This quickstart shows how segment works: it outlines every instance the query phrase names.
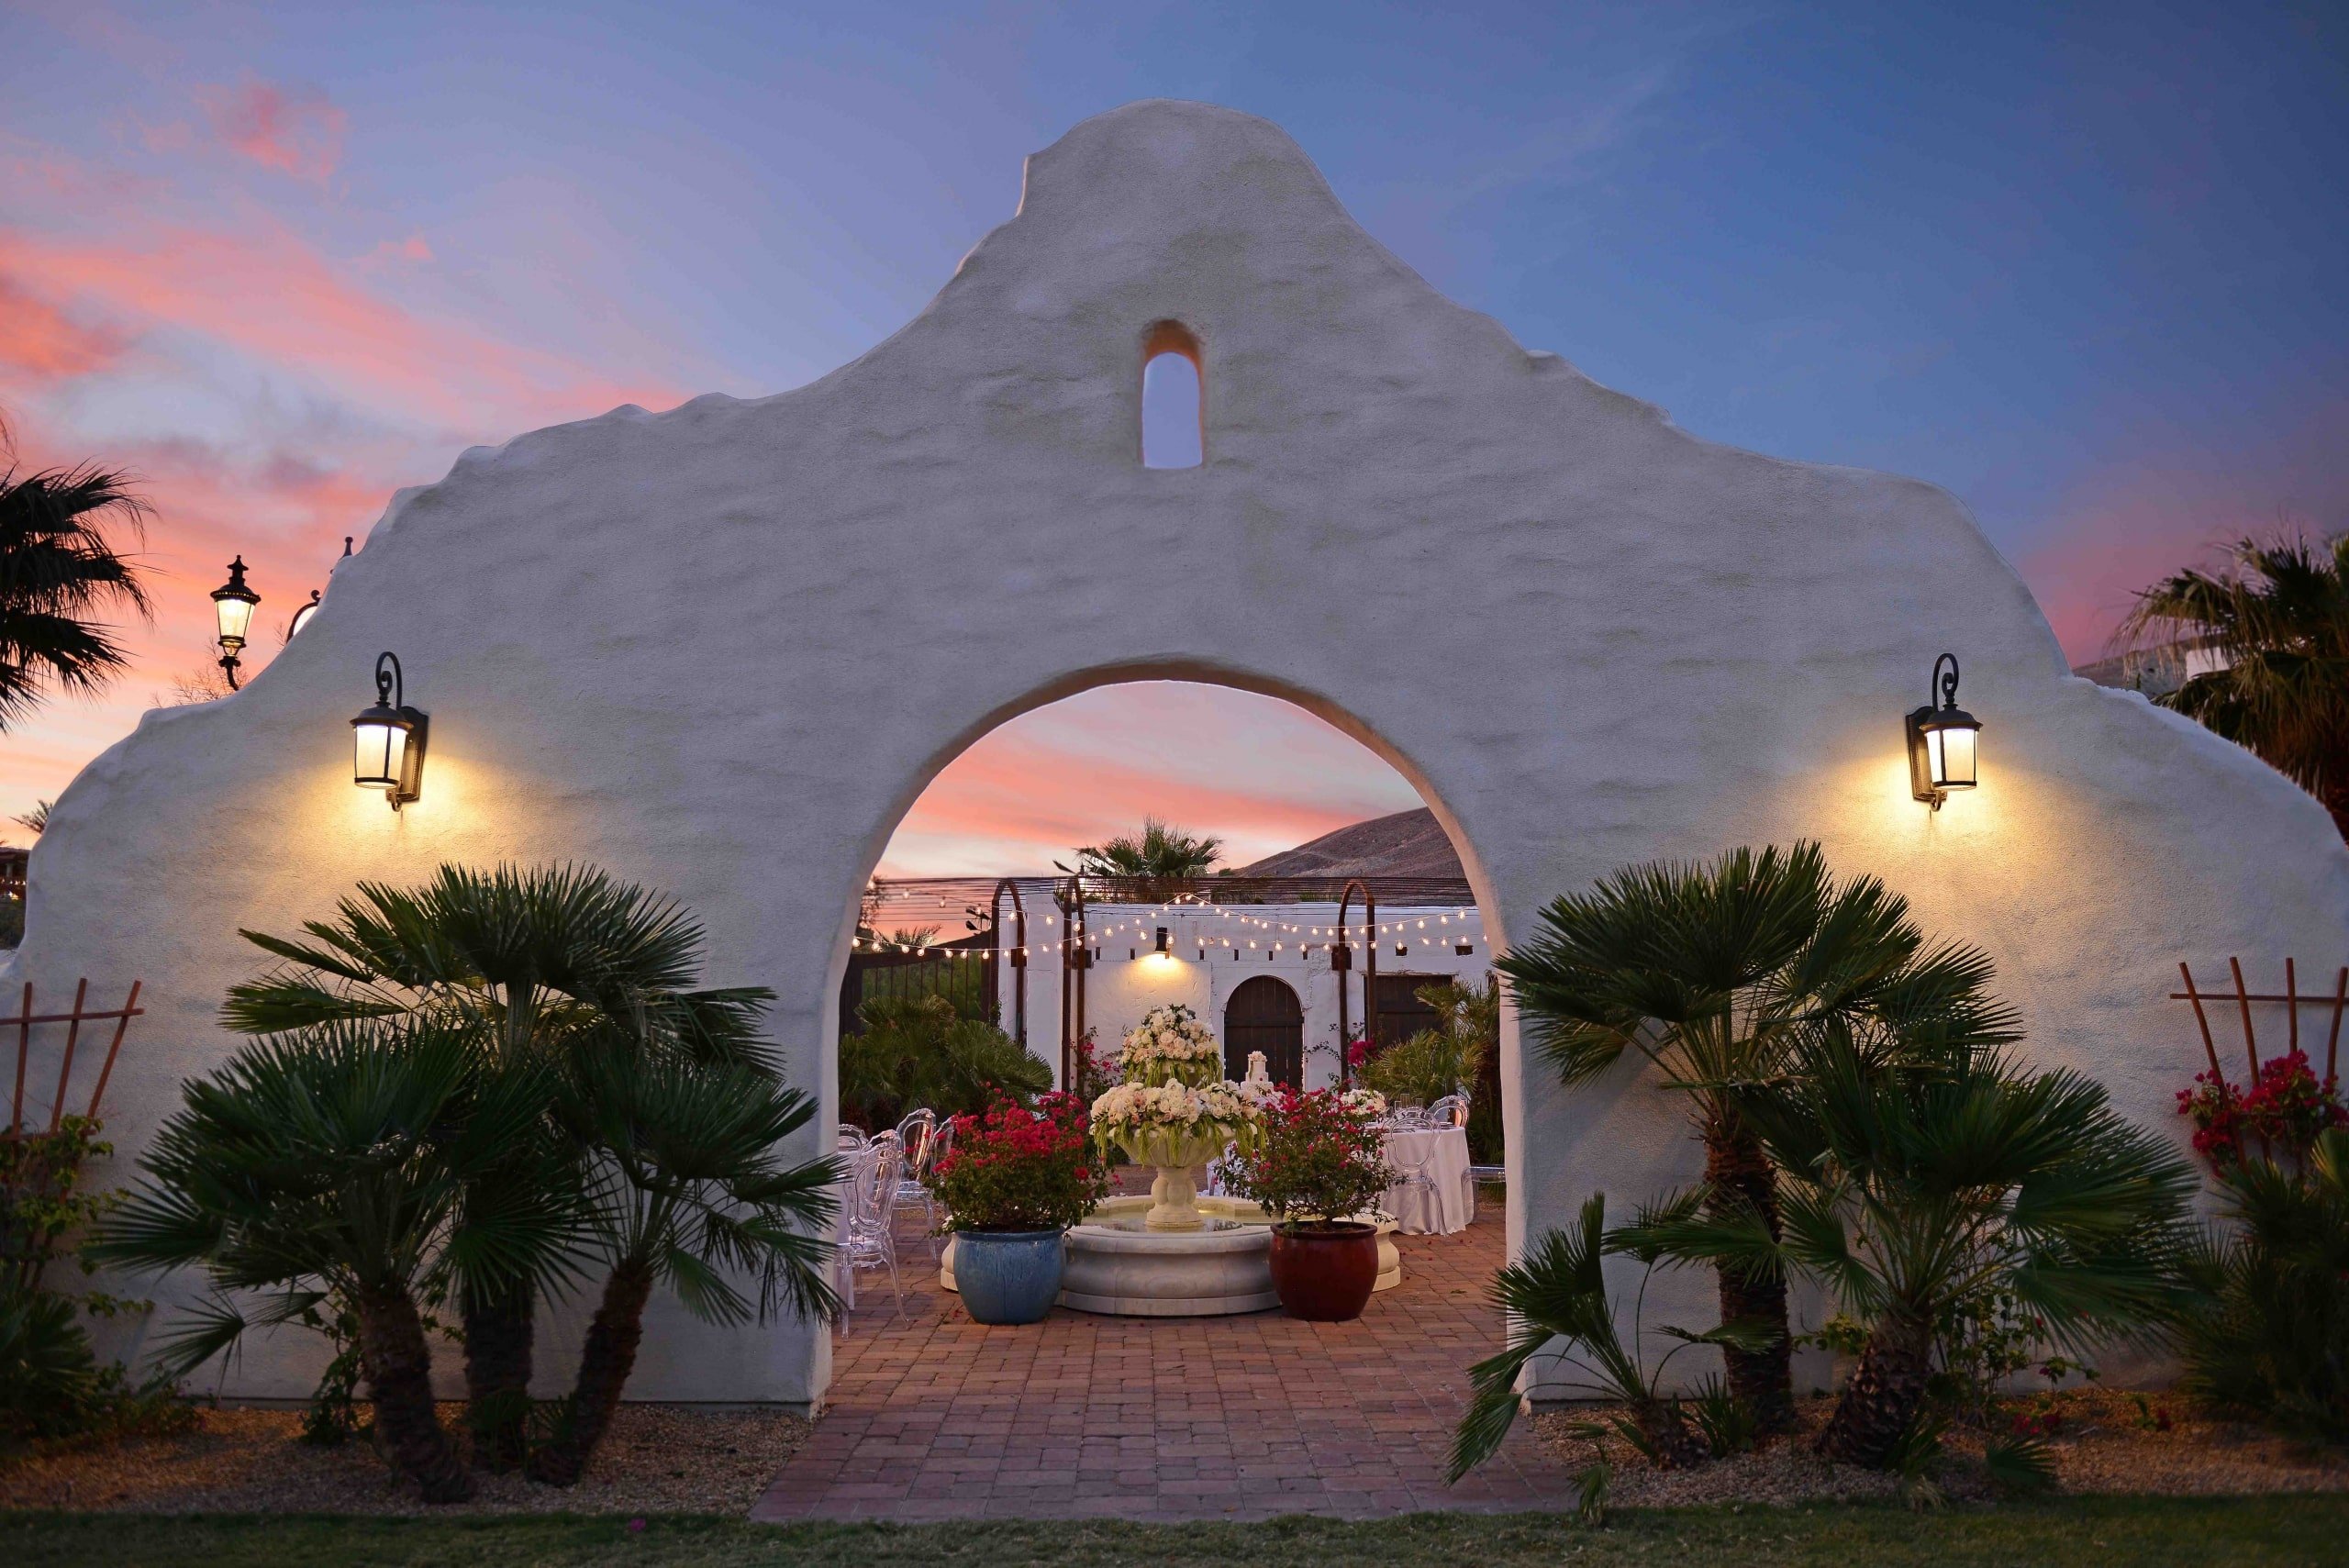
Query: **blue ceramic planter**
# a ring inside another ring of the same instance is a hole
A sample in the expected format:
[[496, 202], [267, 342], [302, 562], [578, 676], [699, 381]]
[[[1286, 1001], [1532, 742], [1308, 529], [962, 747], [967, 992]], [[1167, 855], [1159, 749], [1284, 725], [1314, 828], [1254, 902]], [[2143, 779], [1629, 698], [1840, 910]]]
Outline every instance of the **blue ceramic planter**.
[[966, 1311], [974, 1322], [994, 1325], [1017, 1325], [1038, 1322], [1047, 1316], [1061, 1291], [1064, 1267], [1063, 1231], [1001, 1231], [961, 1230], [955, 1234], [953, 1274]]

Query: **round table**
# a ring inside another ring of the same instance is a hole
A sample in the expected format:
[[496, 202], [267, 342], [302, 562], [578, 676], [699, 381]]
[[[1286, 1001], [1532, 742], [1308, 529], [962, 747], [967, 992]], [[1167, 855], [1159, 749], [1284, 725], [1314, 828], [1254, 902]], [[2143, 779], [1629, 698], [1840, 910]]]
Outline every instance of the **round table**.
[[1453, 1233], [1465, 1229], [1474, 1219], [1475, 1196], [1465, 1129], [1457, 1126], [1430, 1129], [1392, 1129], [1383, 1135], [1387, 1163], [1399, 1173], [1415, 1168], [1432, 1182], [1433, 1193], [1415, 1183], [1389, 1187], [1379, 1206], [1397, 1220], [1398, 1229], [1406, 1234]]

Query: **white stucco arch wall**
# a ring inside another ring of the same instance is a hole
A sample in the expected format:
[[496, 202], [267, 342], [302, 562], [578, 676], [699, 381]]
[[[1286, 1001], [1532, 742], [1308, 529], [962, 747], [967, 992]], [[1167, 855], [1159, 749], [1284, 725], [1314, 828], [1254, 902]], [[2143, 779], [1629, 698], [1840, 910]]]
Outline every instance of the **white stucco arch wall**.
[[[1987, 946], [2043, 1058], [2095, 1071], [2131, 1113], [2157, 1123], [2192, 1064], [2190, 1026], [2160, 999], [2176, 959], [2349, 952], [2349, 855], [2316, 804], [2246, 753], [2142, 701], [2071, 678], [2032, 597], [1952, 496], [1901, 477], [1784, 462], [1706, 443], [1441, 296], [1354, 226], [1304, 154], [1273, 125], [1223, 109], [1154, 101], [1090, 119], [1031, 161], [1019, 213], [980, 242], [919, 317], [864, 357], [804, 389], [755, 402], [707, 396], [657, 417], [631, 407], [466, 453], [440, 484], [400, 494], [298, 640], [235, 697], [150, 715], [64, 792], [32, 862], [28, 938], [0, 983], [147, 984], [147, 1006], [108, 1095], [122, 1160], [234, 1041], [212, 1022], [223, 989], [253, 967], [235, 928], [288, 929], [362, 877], [414, 880], [441, 860], [585, 858], [680, 895], [707, 924], [717, 982], [771, 984], [799, 1079], [830, 1095], [829, 1033], [852, 895], [920, 786], [967, 740], [1016, 712], [1103, 680], [1172, 673], [1299, 696], [1403, 766], [1468, 856], [1491, 932], [1523, 931], [1542, 902], [1628, 861], [1815, 836], [1840, 870], [1880, 873], [1938, 929]], [[1591, 1186], [1634, 1197], [1695, 1169], [1673, 1106], [1630, 1077], [1571, 1099], [1510, 1052], [1511, 1233], [1563, 1217]], [[829, 1343], [796, 1326], [720, 1334], [659, 1308], [631, 1394], [673, 1399], [813, 1399], [828, 1377]], [[424, 798], [396, 817], [349, 784], [348, 727], [384, 647], [405, 660], [409, 700], [433, 716]], [[1899, 725], [1944, 648], [1965, 661], [1965, 704], [1986, 721], [1984, 787], [1932, 815], [1909, 798]], [[1208, 461], [1195, 469], [1144, 470], [1137, 451], [1142, 331], [1180, 320], [1203, 345]], [[291, 1337], [250, 1351], [228, 1376], [232, 1394], [305, 1394], [316, 1348]], [[1412, 656], [1395, 656], [1389, 628], [1412, 626]]]

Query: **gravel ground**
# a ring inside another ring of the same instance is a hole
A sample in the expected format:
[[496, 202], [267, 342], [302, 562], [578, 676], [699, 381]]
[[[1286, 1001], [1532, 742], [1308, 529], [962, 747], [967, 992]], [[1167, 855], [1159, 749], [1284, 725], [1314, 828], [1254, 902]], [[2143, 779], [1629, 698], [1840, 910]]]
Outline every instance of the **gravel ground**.
[[[428, 1508], [362, 1440], [333, 1450], [310, 1447], [297, 1440], [298, 1411], [278, 1409], [203, 1409], [193, 1431], [0, 1463], [0, 1509], [51, 1507], [129, 1512], [317, 1512], [343, 1514], [674, 1513], [744, 1514], [810, 1429], [807, 1421], [771, 1411], [708, 1412], [689, 1407], [624, 1404], [583, 1482], [570, 1490], [537, 1485], [516, 1476], [478, 1475], [479, 1491], [472, 1504]], [[440, 1408], [443, 1424], [456, 1429], [464, 1407], [451, 1403]]]
[[[2208, 1495], [2349, 1491], [2349, 1457], [2313, 1452], [2256, 1428], [2202, 1417], [2175, 1396], [2147, 1396], [2152, 1412], [2169, 1420], [2169, 1430], [2160, 1430], [2128, 1394], [2084, 1388], [2057, 1396], [2052, 1404], [2062, 1421], [2048, 1441], [2060, 1491], [2080, 1494]], [[1891, 1499], [1903, 1493], [1898, 1478], [1829, 1462], [1811, 1452], [1807, 1439], [1827, 1421], [1833, 1402], [1819, 1398], [1801, 1402], [1802, 1437], [1683, 1473], [1657, 1471], [1616, 1439], [1606, 1445], [1617, 1467], [1610, 1497], [1613, 1507], [1669, 1507], [1729, 1502], [1762, 1504]], [[1957, 1428], [1947, 1436], [1936, 1483], [1953, 1499], [1987, 1496], [1992, 1492], [1979, 1466], [1983, 1435]], [[1591, 1441], [1567, 1435], [1566, 1428], [1605, 1412], [1577, 1408], [1570, 1412], [1546, 1411], [1531, 1418], [1542, 1440], [1561, 1460], [1580, 1467], [1593, 1457]], [[2046, 1407], [2019, 1400], [2011, 1410]]]

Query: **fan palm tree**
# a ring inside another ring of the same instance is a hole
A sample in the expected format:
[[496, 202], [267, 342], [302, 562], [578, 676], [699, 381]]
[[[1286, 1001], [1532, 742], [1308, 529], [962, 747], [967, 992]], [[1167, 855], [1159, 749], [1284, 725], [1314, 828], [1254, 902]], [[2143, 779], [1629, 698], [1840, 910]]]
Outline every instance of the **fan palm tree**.
[[[1990, 966], [1980, 953], [1960, 947], [1930, 948], [1901, 900], [1872, 878], [1836, 884], [1815, 843], [1788, 851], [1740, 849], [1708, 863], [1654, 863], [1620, 870], [1589, 893], [1552, 902], [1531, 939], [1497, 962], [1539, 1051], [1570, 1085], [1596, 1081], [1632, 1055], [1658, 1068], [1665, 1086], [1684, 1093], [1706, 1153], [1705, 1189], [1715, 1206], [1750, 1211], [1776, 1233], [1777, 1177], [1744, 1108], [1753, 1093], [1776, 1080], [1796, 1041], [1831, 1020], [1862, 1017], [1901, 1020], [1905, 1038], [1939, 1037], [1987, 1044], [2013, 1038], [2012, 1019], [1986, 993]], [[1790, 1430], [1794, 1421], [1784, 1273], [1767, 1255], [1718, 1269], [1721, 1321], [1779, 1325], [1775, 1342], [1723, 1348], [1729, 1385], [1766, 1433]]]
[[1835, 1026], [1806, 1040], [1787, 1080], [1748, 1106], [1748, 1118], [1787, 1174], [1776, 1232], [1750, 1211], [1686, 1216], [1648, 1237], [1652, 1243], [1725, 1263], [1769, 1261], [1819, 1280], [1867, 1330], [1862, 1355], [1816, 1445], [1834, 1460], [1887, 1468], [1921, 1414], [1932, 1369], [1935, 1325], [1957, 1304], [1994, 1290], [2010, 1291], [2065, 1348], [2154, 1338], [2176, 1321], [2190, 1299], [2183, 1283], [2194, 1174], [2165, 1142], [2118, 1117], [2099, 1084], [2069, 1071], [2025, 1074], [1993, 1049], [1937, 1050], [1893, 1062], [1849, 1029]]
[[[817, 1102], [753, 1068], [647, 1058], [618, 1036], [573, 1057], [566, 1072], [562, 1117], [574, 1137], [590, 1149], [591, 1230], [608, 1271], [555, 1436], [529, 1459], [531, 1478], [561, 1486], [577, 1482], [607, 1427], [637, 1356], [644, 1308], [654, 1287], [666, 1284], [696, 1318], [734, 1325], [763, 1318], [779, 1301], [797, 1315], [830, 1318], [839, 1304], [826, 1278], [838, 1162], [829, 1157], [785, 1165], [774, 1151], [813, 1117]], [[757, 1280], [755, 1301], [738, 1288], [729, 1273]]]
[[[1680, 1342], [1650, 1369], [1641, 1352], [1642, 1314], [1636, 1303], [1631, 1315], [1631, 1341], [1625, 1343], [1616, 1300], [1608, 1291], [1602, 1266], [1607, 1254], [1631, 1255], [1652, 1270], [1662, 1252], [1639, 1236], [1687, 1218], [1694, 1198], [1683, 1197], [1680, 1211], [1669, 1216], [1642, 1214], [1637, 1226], [1609, 1230], [1605, 1222], [1605, 1195], [1597, 1193], [1585, 1202], [1574, 1229], [1546, 1232], [1521, 1259], [1497, 1274], [1489, 1296], [1513, 1327], [1508, 1348], [1471, 1368], [1472, 1396], [1455, 1434], [1447, 1476], [1455, 1482], [1497, 1450], [1520, 1409], [1519, 1379], [1537, 1356], [1556, 1353], [1576, 1376], [1565, 1387], [1625, 1406], [1619, 1430], [1664, 1469], [1701, 1463], [1710, 1452], [1702, 1436], [1691, 1428], [1677, 1402], [1657, 1392], [1667, 1365], [1680, 1351], [1698, 1344], [1759, 1349], [1782, 1334], [1778, 1326], [1765, 1322], [1730, 1322], [1700, 1334], [1665, 1327], [1658, 1331]], [[1644, 1303], [1645, 1276], [1637, 1301]]]
[[150, 509], [125, 473], [86, 466], [38, 472], [19, 478], [13, 467], [0, 473], [0, 732], [20, 720], [53, 691], [94, 692], [122, 673], [129, 662], [127, 651], [98, 617], [112, 609], [152, 619], [139, 569], [124, 550], [117, 528], [139, 538]]
[[1171, 896], [1173, 883], [1207, 874], [1219, 860], [1222, 841], [1213, 837], [1195, 837], [1155, 817], [1146, 817], [1140, 836], [1116, 836], [1099, 845], [1077, 848], [1074, 867], [1056, 862], [1058, 869], [1076, 875], [1129, 880], [1141, 884], [1130, 895], [1146, 903]]
[[[228, 1027], [262, 1037], [332, 1019], [416, 1016], [475, 1022], [497, 1062], [518, 1066], [558, 1059], [616, 1026], [645, 1048], [699, 1060], [767, 1065], [756, 1026], [771, 994], [761, 988], [689, 990], [700, 971], [703, 932], [675, 903], [584, 866], [481, 870], [448, 865], [417, 890], [366, 884], [338, 904], [335, 919], [305, 923], [308, 940], [288, 940], [249, 930], [239, 934], [284, 962], [274, 971], [231, 989], [221, 1017]], [[468, 1395], [477, 1460], [495, 1471], [517, 1468], [524, 1459], [534, 1331], [534, 1294], [496, 1280], [459, 1278]], [[492, 1213], [511, 1193], [511, 1176], [491, 1176], [469, 1197], [469, 1208]], [[538, 1151], [517, 1146], [517, 1159], [529, 1169], [547, 1169]]]
[[[186, 1087], [184, 1106], [166, 1122], [139, 1162], [147, 1176], [103, 1227], [90, 1255], [98, 1260], [140, 1268], [200, 1266], [225, 1297], [170, 1340], [166, 1363], [184, 1372], [229, 1346], [247, 1328], [292, 1321], [333, 1294], [356, 1310], [361, 1356], [386, 1452], [430, 1502], [463, 1501], [473, 1482], [435, 1414], [418, 1293], [450, 1269], [491, 1278], [526, 1277], [557, 1254], [568, 1219], [564, 1206], [507, 1201], [495, 1225], [458, 1223], [469, 1194], [494, 1173], [512, 1170], [514, 1145], [531, 1142], [548, 1092], [544, 1069], [493, 1071], [472, 1026], [407, 1018], [326, 1023], [248, 1047], [213, 1077]], [[231, 1302], [231, 1292], [276, 1291], [274, 1304], [250, 1321]]]
[[2319, 797], [2349, 838], [2349, 532], [2319, 543], [2290, 534], [2271, 540], [2240, 539], [2229, 550], [2229, 564], [2219, 572], [2182, 571], [2142, 592], [2118, 635], [2137, 646], [2187, 640], [2216, 656], [2216, 668], [2190, 675], [2173, 692], [2154, 699], [2249, 749]]

